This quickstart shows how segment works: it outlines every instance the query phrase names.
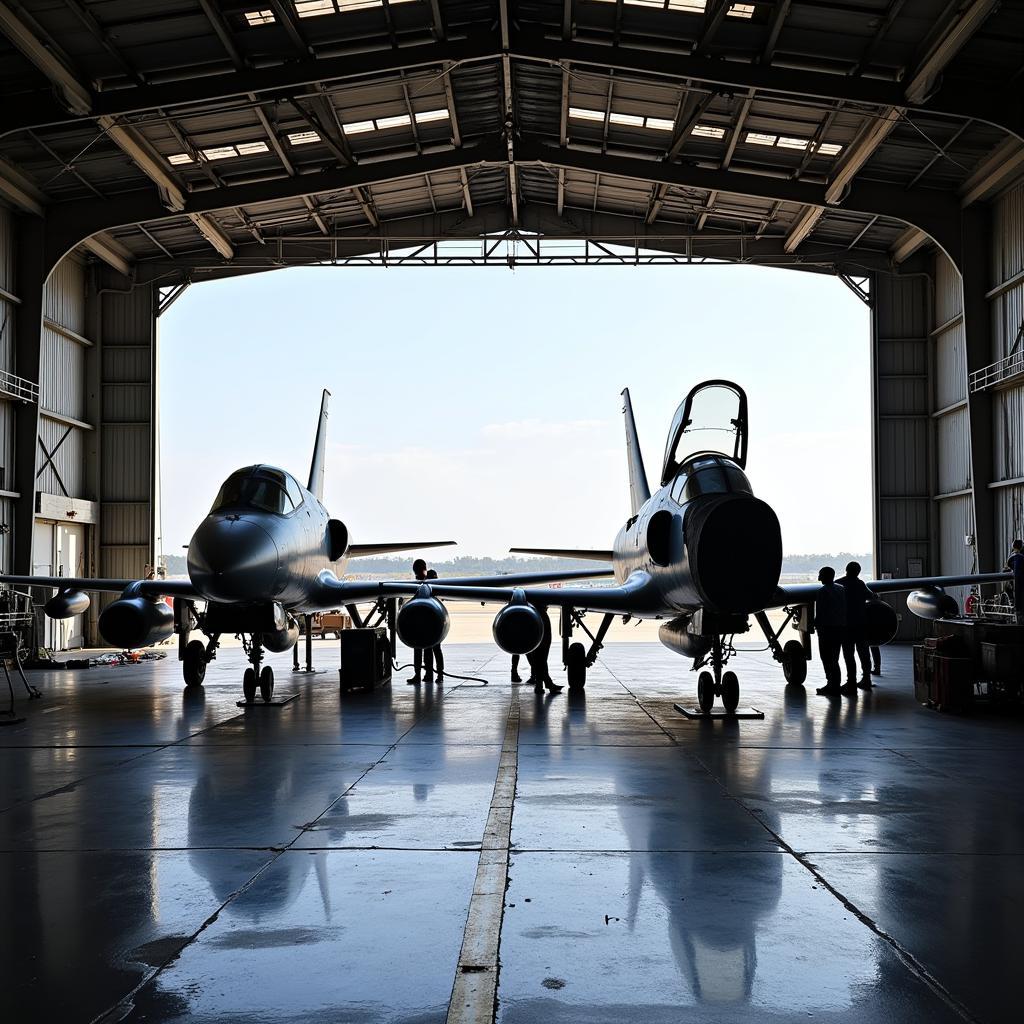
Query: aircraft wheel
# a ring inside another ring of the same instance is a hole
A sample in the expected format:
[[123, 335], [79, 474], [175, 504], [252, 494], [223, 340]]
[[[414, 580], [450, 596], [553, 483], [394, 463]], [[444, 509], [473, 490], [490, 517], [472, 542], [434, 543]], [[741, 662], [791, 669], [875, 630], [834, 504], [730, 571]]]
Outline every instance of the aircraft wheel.
[[788, 684], [802, 685], [806, 679], [807, 671], [807, 661], [803, 644], [797, 640], [789, 640], [784, 646], [782, 664], [785, 678]]
[[569, 646], [567, 654], [566, 665], [568, 686], [571, 691], [579, 691], [585, 689], [587, 668], [585, 648], [582, 643], [574, 643]]
[[186, 645], [183, 658], [183, 675], [186, 686], [190, 688], [201, 686], [204, 681], [207, 662], [205, 653], [206, 649], [202, 641], [194, 640]]
[[269, 702], [273, 696], [274, 686], [274, 675], [272, 667], [268, 665], [263, 667], [259, 679], [259, 687], [261, 696], [264, 702]]
[[710, 672], [704, 671], [698, 676], [697, 691], [698, 704], [701, 710], [705, 714], [709, 714], [715, 702], [715, 689], [714, 678]]
[[725, 709], [729, 714], [734, 714], [739, 704], [740, 690], [738, 679], [735, 673], [731, 671], [727, 671], [723, 674], [721, 684], [722, 698], [722, 702]]
[[251, 667], [246, 669], [243, 675], [243, 695], [246, 702], [250, 703], [254, 701], [256, 690], [256, 676], [254, 671]]

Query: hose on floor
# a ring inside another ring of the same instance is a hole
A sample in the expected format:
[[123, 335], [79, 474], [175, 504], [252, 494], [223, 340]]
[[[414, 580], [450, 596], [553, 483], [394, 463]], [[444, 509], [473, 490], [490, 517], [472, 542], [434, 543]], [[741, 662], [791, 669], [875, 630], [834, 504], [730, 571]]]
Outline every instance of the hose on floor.
[[[451, 678], [476, 683], [482, 686], [489, 685], [488, 681], [479, 677], [459, 675], [451, 672], [446, 669], [442, 674], [446, 678]], [[414, 663], [398, 664], [393, 658], [392, 662], [394, 671], [399, 672], [411, 668], [415, 669]]]

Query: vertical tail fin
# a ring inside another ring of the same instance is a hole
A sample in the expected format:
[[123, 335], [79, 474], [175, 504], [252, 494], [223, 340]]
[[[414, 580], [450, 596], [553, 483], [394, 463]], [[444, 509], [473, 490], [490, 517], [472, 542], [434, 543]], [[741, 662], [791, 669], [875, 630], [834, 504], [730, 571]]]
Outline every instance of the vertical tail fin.
[[324, 389], [323, 394], [307, 489], [319, 500], [323, 500], [323, 491], [329, 398], [331, 397], [329, 390]]
[[650, 490], [641, 452], [628, 387], [621, 392], [624, 400], [623, 412], [625, 419], [627, 453], [632, 514], [636, 514], [642, 506], [650, 497]]

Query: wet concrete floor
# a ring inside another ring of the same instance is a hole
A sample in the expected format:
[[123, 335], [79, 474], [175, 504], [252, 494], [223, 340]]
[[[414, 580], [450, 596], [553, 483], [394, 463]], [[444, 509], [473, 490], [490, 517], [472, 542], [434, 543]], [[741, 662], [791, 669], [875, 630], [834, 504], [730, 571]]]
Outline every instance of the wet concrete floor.
[[[506, 1022], [1017, 1021], [1024, 907], [1024, 807], [1018, 795], [1024, 762], [1024, 720], [981, 713], [958, 719], [920, 708], [913, 702], [909, 648], [887, 649], [881, 685], [869, 694], [833, 703], [814, 695], [816, 665], [806, 690], [785, 690], [778, 667], [763, 652], [738, 659], [744, 701], [766, 712], [765, 720], [706, 723], [684, 720], [671, 706], [694, 687], [685, 663], [658, 645], [608, 646], [582, 697], [541, 698], [508, 682], [508, 659], [485, 646], [451, 646], [446, 656], [452, 671], [479, 671], [491, 685], [406, 686], [404, 671], [390, 688], [339, 700], [334, 673], [291, 676], [287, 655], [275, 659], [279, 687], [300, 695], [284, 708], [237, 709], [242, 651], [223, 650], [199, 699], [184, 699], [177, 661], [32, 675], [46, 697], [18, 705], [27, 722], [0, 730], [0, 1014], [5, 1021], [443, 1021], [473, 935], [499, 929], [496, 1005], [482, 1016]], [[508, 865], [503, 918], [468, 914], [479, 864], [490, 855]], [[514, 769], [510, 841], [487, 842], [493, 823], [499, 762]], [[324, 670], [337, 663], [334, 645], [323, 644], [314, 656]], [[505, 732], [515, 703], [518, 731]]]

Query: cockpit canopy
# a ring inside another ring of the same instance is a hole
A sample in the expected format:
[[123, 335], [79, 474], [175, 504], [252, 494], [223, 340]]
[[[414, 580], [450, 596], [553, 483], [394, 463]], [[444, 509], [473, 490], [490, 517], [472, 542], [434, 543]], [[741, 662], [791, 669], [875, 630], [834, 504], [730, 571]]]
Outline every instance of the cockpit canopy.
[[696, 385], [689, 393], [676, 411], [668, 434], [661, 479], [662, 487], [673, 480], [682, 465], [700, 454], [725, 455], [741, 469], [745, 468], [748, 432], [746, 395], [740, 385], [724, 380], [709, 380]]
[[267, 465], [256, 465], [237, 470], [228, 477], [222, 486], [211, 509], [211, 514], [232, 511], [257, 511], [285, 515], [289, 514], [302, 505], [303, 497], [302, 489], [291, 475], [282, 470]]
[[687, 460], [679, 467], [670, 492], [672, 499], [678, 504], [683, 505], [695, 498], [705, 494], [728, 493], [752, 494], [752, 490], [744, 472], [729, 458], [720, 455], [702, 454]]

